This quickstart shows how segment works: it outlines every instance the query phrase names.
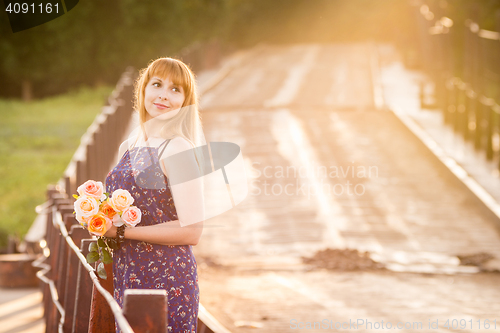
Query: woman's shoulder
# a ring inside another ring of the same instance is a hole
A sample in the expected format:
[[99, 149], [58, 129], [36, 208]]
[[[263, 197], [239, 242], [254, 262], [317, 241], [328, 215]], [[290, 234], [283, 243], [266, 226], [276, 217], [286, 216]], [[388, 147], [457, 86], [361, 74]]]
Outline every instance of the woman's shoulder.
[[191, 142], [185, 138], [180, 136], [176, 136], [169, 141], [162, 157], [166, 157], [169, 156], [174, 155], [181, 152], [192, 149], [194, 148]]
[[119, 149], [120, 155], [124, 155], [122, 154], [127, 150], [132, 148], [137, 139], [137, 136], [130, 136], [121, 143]]

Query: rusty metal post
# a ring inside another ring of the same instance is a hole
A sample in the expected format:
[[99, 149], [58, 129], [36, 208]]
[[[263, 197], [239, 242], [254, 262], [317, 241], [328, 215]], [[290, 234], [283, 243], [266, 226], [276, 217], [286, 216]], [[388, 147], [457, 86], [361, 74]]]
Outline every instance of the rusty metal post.
[[58, 256], [57, 265], [53, 268], [54, 272], [57, 276], [55, 283], [58, 294], [59, 299], [62, 305], [65, 306], [62, 302], [64, 299], [64, 288], [65, 278], [67, 259], [67, 253], [65, 250], [67, 244], [63, 236], [60, 234], [60, 240], [58, 250], [57, 248]]
[[[44, 284], [43, 289], [43, 293], [44, 315], [44, 319], [47, 327], [49, 324], [49, 316], [51, 304], [51, 299], [50, 288], [48, 284]], [[52, 222], [52, 212], [50, 206], [46, 218], [46, 227], [45, 238], [46, 246], [48, 247], [50, 243], [50, 239], [52, 238], [52, 233], [53, 229]], [[55, 193], [52, 191], [47, 191], [47, 197], [53, 206], [53, 202], [52, 195]]]
[[476, 126], [474, 140], [474, 145], [476, 150], [481, 150], [483, 145], [482, 140], [484, 129], [483, 131], [484, 123], [484, 115], [486, 106], [479, 99], [477, 111], [475, 116], [476, 120]]
[[105, 155], [102, 150], [106, 150], [106, 146], [102, 138], [102, 122], [96, 129], [96, 130], [93, 134], [93, 141], [95, 144], [95, 151], [94, 160], [91, 162], [94, 166], [95, 174], [94, 179], [97, 181], [103, 181], [102, 176], [104, 172], [104, 168], [108, 166]]
[[[91, 299], [93, 283], [87, 271], [81, 263], [78, 267], [77, 287], [74, 301], [75, 301], [73, 316], [73, 322], [72, 333], [88, 332], [88, 328], [90, 312]], [[88, 239], [82, 239], [80, 247], [82, 254], [86, 257], [89, 252], [88, 250], [90, 243], [94, 242], [94, 240]]]
[[90, 139], [90, 142], [88, 142], [86, 151], [86, 155], [85, 160], [86, 158], [87, 176], [88, 178], [83, 180], [83, 183], [84, 182], [89, 179], [95, 179], [95, 167], [96, 159], [95, 161], [96, 151], [96, 145], [94, 139], [93, 140], [94, 135], [92, 135]]
[[[60, 257], [58, 252], [59, 250], [62, 236], [59, 231], [59, 229], [52, 225], [52, 220], [48, 221], [52, 230], [51, 240], [49, 244], [50, 253], [49, 258], [50, 271], [46, 276], [53, 281], [57, 286], [58, 280], [57, 272], [58, 268], [57, 265], [59, 257]], [[50, 303], [46, 326], [49, 332], [53, 331], [57, 331], [57, 322], [59, 315], [57, 308], [53, 303], [51, 296], [49, 294]], [[50, 214], [52, 218], [54, 218], [53, 214]], [[55, 201], [57, 206], [57, 198]]]
[[76, 188], [82, 184], [87, 180], [88, 180], [87, 165], [87, 161], [85, 160], [77, 160], [76, 163], [76, 184], [75, 193], [70, 193], [72, 194], [76, 194]]
[[463, 67], [463, 75], [464, 79], [469, 85], [470, 90], [468, 94], [466, 94], [466, 103], [465, 120], [463, 136], [464, 140], [471, 140], [473, 129], [468, 126], [472, 123], [472, 119], [476, 111], [477, 96], [476, 71], [476, 65], [475, 61], [476, 55], [476, 51], [474, 45], [475, 40], [473, 34], [470, 29], [470, 25], [472, 21], [468, 19], [465, 24], [464, 30]]
[[493, 135], [494, 131], [493, 127], [495, 122], [495, 113], [491, 106], [490, 105], [487, 109], [487, 118], [486, 139], [486, 158], [491, 161], [493, 158]]
[[[68, 245], [66, 250], [68, 253], [67, 260], [67, 266], [64, 297], [65, 311], [65, 316], [63, 330], [65, 332], [71, 332], [73, 325], [73, 319], [78, 277], [78, 270], [81, 265], [80, 260], [71, 248]], [[70, 227], [69, 234], [75, 244], [81, 244], [82, 240], [89, 237], [89, 234], [87, 230], [81, 226], [76, 224]]]
[[[115, 333], [115, 326], [114, 315], [106, 300], [94, 286], [92, 293], [92, 299], [89, 323], [89, 333]], [[98, 277], [101, 285], [109, 292], [113, 295], [114, 290], [113, 285], [113, 269], [112, 264], [105, 264], [105, 267], [107, 275], [107, 279], [105, 280]]]
[[64, 176], [65, 191], [68, 196], [71, 196], [71, 176], [67, 175]]
[[463, 136], [464, 140], [469, 140], [471, 136], [471, 127], [470, 129], [469, 125], [471, 122], [471, 115], [473, 115], [475, 111], [476, 104], [475, 104], [477, 99], [474, 94], [475, 93], [472, 84], [470, 84], [470, 90], [469, 90], [467, 95], [466, 96], [467, 100], [466, 101], [466, 109], [464, 123], [464, 129]]
[[79, 223], [76, 219], [76, 215], [72, 213], [68, 214], [64, 214], [63, 217], [64, 223], [66, 228], [68, 232], [69, 233], [71, 229], [74, 225], [79, 225]]
[[[67, 242], [63, 239], [60, 245], [59, 252], [60, 260], [58, 264], [58, 277], [57, 286], [58, 294], [60, 302], [63, 307], [65, 306], [66, 276], [68, 271], [68, 264], [69, 262], [68, 257], [69, 255]], [[73, 214], [69, 213], [64, 213], [63, 218], [67, 231], [71, 230], [71, 225], [75, 224], [76, 220]], [[66, 211], [63, 208], [62, 212]]]
[[124, 298], [123, 313], [125, 317], [134, 331], [135, 332], [166, 333], [168, 323], [167, 294], [166, 290], [148, 289], [127, 289], [124, 293]]
[[[433, 76], [433, 80], [435, 84], [435, 106], [441, 106], [446, 95], [446, 82], [449, 77], [453, 75], [455, 63], [455, 59], [451, 50], [454, 30], [444, 27], [443, 32], [429, 37], [434, 39], [434, 52], [435, 56], [433, 61], [435, 64], [435, 70], [430, 74]], [[439, 20], [443, 17], [447, 17], [447, 2], [443, 0], [436, 4], [432, 9], [435, 16], [435, 20]]]
[[462, 82], [458, 90], [457, 102], [457, 106], [456, 110], [455, 117], [454, 129], [456, 133], [460, 133], [465, 130], [463, 127], [463, 123], [465, 122], [466, 110], [466, 98], [467, 86]]
[[[484, 56], [485, 54], [483, 44], [481, 38], [475, 33], [471, 33], [471, 41], [472, 43], [471, 48], [474, 52], [473, 60], [474, 64], [474, 70], [473, 72], [475, 84], [474, 89], [477, 94], [476, 105], [474, 117], [475, 121], [474, 142], [475, 149], [479, 150], [482, 149], [483, 123], [485, 106], [482, 101], [481, 97], [483, 96], [485, 88], [484, 75]], [[478, 24], [480, 15], [480, 5], [476, 2], [470, 2], [468, 11], [469, 11], [472, 24]]]
[[[45, 238], [46, 246], [50, 251], [54, 232], [54, 228], [52, 222], [52, 211], [51, 207], [55, 204], [55, 198], [60, 197], [59, 193], [56, 189], [55, 185], [51, 184], [47, 186], [46, 196], [47, 194], [47, 199], [50, 203], [47, 216], [46, 223], [46, 227]], [[50, 291], [50, 286], [44, 283], [43, 290], [44, 319], [46, 324], [46, 331], [49, 332], [50, 320], [49, 322], [50, 314], [54, 305], [52, 302], [52, 297]], [[50, 257], [45, 260], [49, 263]]]
[[[115, 123], [114, 125], [118, 132], [119, 133], [120, 129], [125, 127], [126, 126], [126, 122], [124, 118], [128, 115], [127, 114], [125, 107], [121, 105], [120, 105], [116, 107], [115, 116]], [[120, 133], [115, 135], [118, 137], [120, 138], [116, 138], [117, 141], [120, 140], [123, 133]]]
[[[109, 141], [110, 119], [109, 114], [104, 114], [105, 118], [104, 122], [101, 125], [101, 129], [99, 139], [100, 145], [98, 149], [100, 153], [101, 158], [100, 165], [100, 178], [104, 185], [104, 183], [108, 170], [107, 170], [112, 161], [111, 160], [113, 157], [116, 150], [115, 147], [119, 147], [113, 144], [113, 142]], [[105, 142], [107, 144], [101, 144]]]
[[451, 80], [447, 87], [448, 92], [447, 93], [448, 98], [447, 99], [446, 103], [446, 107], [443, 111], [443, 115], [445, 124], [450, 124], [451, 122], [451, 114], [456, 111], [456, 100], [457, 88], [454, 82], [454, 80]]
[[[54, 280], [57, 286], [57, 274], [59, 258], [59, 250], [62, 236], [61, 236], [58, 228], [54, 227], [53, 220], [52, 207], [56, 206], [57, 207], [67, 201], [65, 195], [52, 188], [47, 192], [51, 203], [47, 216], [46, 233], [45, 239], [49, 250], [49, 256], [47, 259], [47, 264], [51, 267], [49, 272], [46, 275], [49, 279]], [[50, 292], [50, 286], [45, 283], [43, 300], [44, 306], [44, 316], [46, 324], [47, 333], [57, 329], [58, 311], [52, 300], [52, 296]]]
[[482, 78], [481, 65], [482, 63], [480, 57], [481, 54], [479, 37], [475, 34], [469, 31], [470, 39], [470, 48], [472, 53], [470, 66], [472, 67], [471, 73], [472, 77], [471, 81], [473, 89], [476, 94], [474, 101], [474, 106], [471, 111], [472, 119], [475, 125], [468, 137], [469, 141], [474, 141], [477, 133], [478, 127], [477, 115], [480, 114], [481, 108], [480, 98], [482, 91]]
[[118, 125], [117, 109], [118, 108], [113, 108], [111, 112], [108, 115], [108, 120], [107, 122], [109, 125], [107, 132], [107, 138], [106, 140], [110, 142], [113, 147], [119, 147], [121, 136], [122, 133], [120, 133]]
[[[495, 131], [496, 114], [493, 108], [495, 104], [495, 100], [500, 93], [489, 93], [488, 97], [492, 99], [491, 101], [485, 109], [485, 147], [487, 160], [492, 160], [494, 155], [493, 146], [493, 135]], [[484, 40], [484, 51], [486, 60], [484, 64], [486, 71], [497, 75], [499, 74], [497, 60], [493, 64], [491, 60], [493, 55], [498, 55], [498, 40], [493, 41], [489, 40]], [[488, 91], [491, 91], [491, 87], [496, 87], [498, 90], [499, 80], [490, 76], [487, 79], [487, 83]]]
[[[66, 262], [64, 247], [65, 248], [66, 241], [59, 228], [58, 225], [52, 225], [52, 239], [54, 240], [50, 248], [50, 279], [53, 280], [58, 296], [58, 301], [63, 299], [61, 295], [63, 292], [60, 284], [65, 281], [61, 281], [61, 274]], [[54, 199], [54, 204], [60, 214], [70, 214], [73, 210], [73, 205], [67, 205], [71, 201], [66, 198], [66, 193], [57, 193], [53, 195]], [[47, 327], [51, 330], [57, 330], [58, 325], [61, 315], [53, 303], [50, 309]]]

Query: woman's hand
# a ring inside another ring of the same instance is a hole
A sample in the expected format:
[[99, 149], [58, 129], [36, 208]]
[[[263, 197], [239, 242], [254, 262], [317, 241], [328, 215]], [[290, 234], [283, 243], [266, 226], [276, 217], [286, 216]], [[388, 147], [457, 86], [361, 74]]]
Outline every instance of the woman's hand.
[[103, 236], [111, 238], [115, 238], [116, 236], [117, 230], [117, 226], [116, 228], [113, 224], [110, 229], [108, 229], [106, 233]]

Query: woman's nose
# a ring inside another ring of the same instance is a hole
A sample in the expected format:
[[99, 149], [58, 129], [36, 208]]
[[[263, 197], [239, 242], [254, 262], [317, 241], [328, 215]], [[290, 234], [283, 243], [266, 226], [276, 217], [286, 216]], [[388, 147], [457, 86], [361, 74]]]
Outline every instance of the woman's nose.
[[167, 91], [161, 91], [159, 95], [160, 100], [163, 100], [167, 98]]

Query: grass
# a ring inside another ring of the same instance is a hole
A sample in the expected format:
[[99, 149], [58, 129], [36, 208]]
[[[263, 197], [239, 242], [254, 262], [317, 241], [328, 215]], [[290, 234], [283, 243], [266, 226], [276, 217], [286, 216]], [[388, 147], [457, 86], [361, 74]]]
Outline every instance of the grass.
[[48, 184], [54, 184], [58, 182], [80, 142], [81, 137], [97, 115], [101, 112], [101, 108], [114, 87], [110, 86], [102, 86], [95, 88], [84, 88], [54, 97], [28, 102], [0, 99], [0, 249], [6, 246], [9, 234], [14, 235], [21, 239], [26, 233], [36, 217], [35, 206], [45, 202], [45, 193]]

